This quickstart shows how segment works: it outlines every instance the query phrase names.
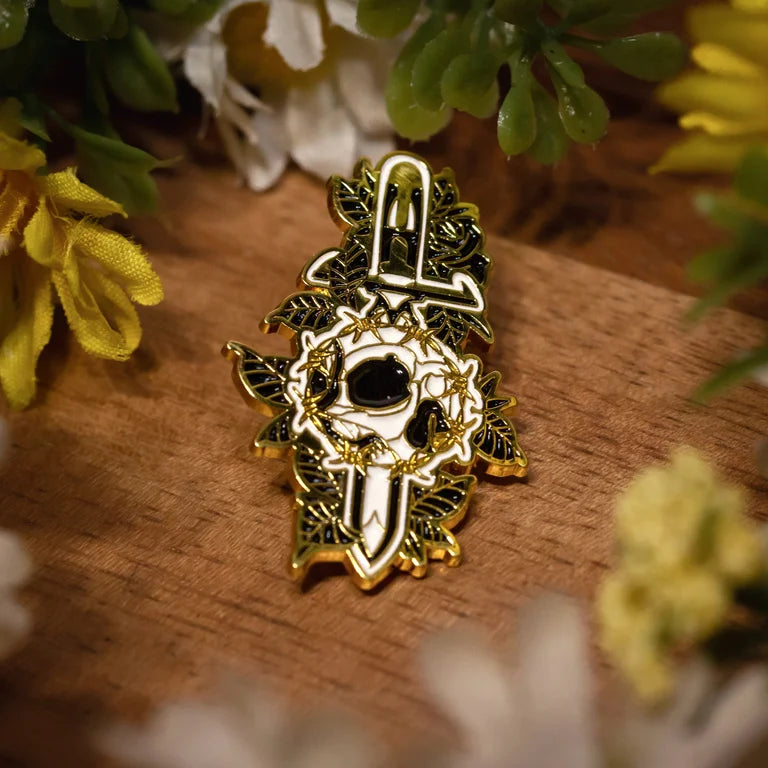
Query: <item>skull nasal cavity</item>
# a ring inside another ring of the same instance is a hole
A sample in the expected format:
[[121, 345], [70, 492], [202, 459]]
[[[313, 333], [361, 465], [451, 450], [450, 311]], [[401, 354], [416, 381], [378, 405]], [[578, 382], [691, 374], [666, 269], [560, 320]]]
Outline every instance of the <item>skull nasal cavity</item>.
[[408, 371], [393, 355], [389, 355], [384, 359], [367, 360], [361, 363], [348, 373], [347, 378], [349, 397], [352, 403], [367, 408], [386, 408], [401, 402], [409, 397], [409, 383], [410, 379]]
[[448, 431], [448, 427], [443, 409], [440, 403], [434, 400], [426, 400], [421, 402], [415, 414], [408, 423], [405, 435], [407, 440], [414, 448], [425, 449], [429, 442], [430, 421], [433, 422], [434, 433]]

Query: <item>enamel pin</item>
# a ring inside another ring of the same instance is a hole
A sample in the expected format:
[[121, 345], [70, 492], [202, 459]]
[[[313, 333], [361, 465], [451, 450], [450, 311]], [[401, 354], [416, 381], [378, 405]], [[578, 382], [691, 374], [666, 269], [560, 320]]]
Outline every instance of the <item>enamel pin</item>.
[[490, 267], [476, 207], [461, 201], [450, 169], [434, 176], [426, 162], [409, 153], [387, 155], [376, 168], [362, 159], [351, 180], [333, 176], [328, 183], [330, 212], [344, 232], [341, 247], [322, 251], [303, 268], [298, 291], [265, 318], [261, 330], [284, 334], [292, 340], [294, 357], [263, 356], [241, 343], [229, 342], [222, 352], [233, 362], [233, 377], [247, 404], [272, 417], [255, 438], [254, 454], [269, 457], [291, 456], [295, 491], [295, 543], [290, 566], [300, 580], [313, 562], [342, 561], [359, 587], [370, 590], [397, 567], [419, 577], [426, 574], [428, 559], [443, 559], [449, 566], [460, 563], [460, 547], [451, 530], [464, 516], [479, 473], [498, 477], [526, 475], [527, 464], [508, 414], [517, 401], [497, 394], [500, 373], [483, 371], [480, 359], [463, 351], [471, 333], [488, 347], [494, 338], [485, 316], [485, 287]]

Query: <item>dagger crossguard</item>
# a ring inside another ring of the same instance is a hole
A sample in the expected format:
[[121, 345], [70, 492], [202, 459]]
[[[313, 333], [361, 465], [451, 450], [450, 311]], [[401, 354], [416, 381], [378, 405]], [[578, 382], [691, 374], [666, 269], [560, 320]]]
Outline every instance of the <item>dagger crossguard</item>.
[[277, 457], [292, 452], [296, 494], [296, 541], [290, 565], [299, 579], [314, 561], [343, 561], [359, 586], [372, 589], [396, 567], [422, 577], [431, 557], [455, 566], [460, 560], [459, 544], [450, 529], [463, 517], [479, 472], [501, 477], [525, 475], [528, 464], [506, 412], [516, 403], [497, 394], [498, 372], [483, 373], [480, 359], [463, 351], [471, 332], [488, 345], [493, 337], [486, 320], [484, 290], [490, 266], [475, 207], [461, 202], [450, 170], [433, 176], [425, 161], [405, 152], [386, 156], [375, 169], [363, 159], [351, 181], [333, 176], [329, 181], [329, 208], [345, 233], [340, 247], [321, 252], [305, 267], [300, 278], [301, 292], [289, 296], [262, 324], [266, 332], [280, 331], [293, 339], [294, 357], [263, 357], [242, 344], [229, 342], [222, 351], [234, 362], [233, 376], [247, 402], [273, 417], [253, 441], [256, 454]]

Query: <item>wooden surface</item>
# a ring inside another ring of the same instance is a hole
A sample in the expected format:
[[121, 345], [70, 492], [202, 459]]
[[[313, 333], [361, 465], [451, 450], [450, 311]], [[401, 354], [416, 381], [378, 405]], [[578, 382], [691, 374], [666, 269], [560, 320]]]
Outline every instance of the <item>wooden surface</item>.
[[[293, 171], [274, 192], [257, 196], [237, 187], [230, 171], [217, 159], [184, 163], [161, 180], [166, 209], [161, 220], [138, 222], [134, 232], [147, 246], [166, 287], [166, 302], [142, 313], [146, 336], [133, 361], [121, 365], [85, 357], [59, 323], [54, 346], [43, 356], [40, 401], [26, 413], [11, 416], [12, 450], [0, 477], [0, 523], [21, 533], [36, 561], [36, 573], [24, 597], [34, 614], [35, 630], [25, 647], [0, 668], [0, 763], [78, 767], [101, 764], [88, 746], [89, 729], [109, 718], [137, 718], [158, 702], [210, 688], [225, 668], [260, 677], [293, 702], [350, 707], [396, 745], [443, 723], [424, 703], [416, 674], [414, 650], [425, 635], [468, 616], [501, 637], [513, 630], [516, 605], [545, 586], [589, 598], [610, 560], [612, 499], [637, 470], [684, 442], [707, 452], [732, 478], [752, 488], [755, 510], [768, 489], [755, 471], [754, 442], [767, 433], [765, 390], [749, 384], [702, 408], [686, 397], [718, 364], [762, 337], [762, 320], [725, 309], [689, 332], [680, 320], [691, 299], [678, 290], [681, 258], [670, 271], [666, 254], [707, 240], [690, 211], [674, 212], [684, 187], [646, 180], [637, 158], [622, 166], [619, 152], [599, 161], [644, 190], [617, 221], [613, 213], [576, 247], [568, 238], [555, 240], [550, 252], [515, 243], [503, 226], [504, 211], [527, 220], [515, 202], [493, 202], [496, 193], [517, 185], [512, 165], [482, 183], [457, 175], [466, 199], [478, 199], [493, 232], [487, 247], [497, 263], [490, 287], [490, 319], [499, 342], [488, 358], [520, 400], [518, 432], [533, 467], [528, 482], [482, 483], [459, 534], [466, 560], [458, 569], [434, 564], [426, 581], [398, 575], [376, 594], [359, 593], [342, 571], [325, 571], [302, 592], [287, 577], [292, 505], [284, 463], [250, 458], [247, 447], [262, 418], [246, 409], [231, 383], [229, 364], [218, 354], [223, 341], [238, 338], [265, 352], [286, 351], [281, 338], [261, 336], [258, 321], [292, 289], [297, 272], [312, 254], [339, 241], [326, 213], [322, 186]], [[559, 198], [571, 205], [597, 206], [577, 191]], [[565, 229], [576, 224], [555, 207], [550, 213]], [[612, 201], [622, 196], [607, 180], [604, 194]], [[623, 140], [628, 148], [638, 123], [630, 123]]]

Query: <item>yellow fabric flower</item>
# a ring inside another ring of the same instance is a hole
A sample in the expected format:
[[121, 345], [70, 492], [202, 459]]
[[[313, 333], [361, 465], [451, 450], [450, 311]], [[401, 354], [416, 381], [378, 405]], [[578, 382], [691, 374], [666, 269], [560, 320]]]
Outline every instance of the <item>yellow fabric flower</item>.
[[19, 103], [7, 100], [0, 108], [0, 384], [12, 408], [24, 408], [33, 398], [36, 387], [35, 371], [38, 357], [50, 338], [53, 313], [53, 286], [77, 340], [91, 355], [123, 361], [136, 349], [141, 337], [141, 326], [132, 301], [147, 305], [156, 304], [163, 299], [162, 285], [138, 244], [98, 224], [96, 220], [115, 213], [125, 216], [122, 207], [79, 181], [73, 168], [47, 175], [40, 173], [46, 161], [43, 151], [24, 141], [18, 121]]
[[651, 172], [668, 171], [691, 172], [711, 171], [732, 172], [747, 149], [756, 146], [768, 148], [768, 11], [768, 2], [764, 0], [733, 0], [732, 4], [704, 5], [690, 8], [688, 18], [691, 37], [696, 44], [692, 51], [692, 58], [698, 69], [687, 72], [662, 86], [658, 92], [660, 102], [681, 115], [679, 124], [692, 134], [671, 147], [652, 168]]
[[678, 648], [704, 640], [722, 625], [730, 612], [734, 588], [756, 581], [765, 571], [764, 543], [753, 525], [743, 515], [745, 502], [742, 490], [723, 484], [703, 458], [690, 448], [676, 451], [669, 467], [648, 469], [638, 477], [619, 499], [616, 520], [620, 557], [618, 567], [600, 586], [597, 605], [603, 646], [646, 701], [657, 701], [670, 693], [673, 680], [671, 655]]

